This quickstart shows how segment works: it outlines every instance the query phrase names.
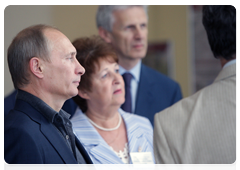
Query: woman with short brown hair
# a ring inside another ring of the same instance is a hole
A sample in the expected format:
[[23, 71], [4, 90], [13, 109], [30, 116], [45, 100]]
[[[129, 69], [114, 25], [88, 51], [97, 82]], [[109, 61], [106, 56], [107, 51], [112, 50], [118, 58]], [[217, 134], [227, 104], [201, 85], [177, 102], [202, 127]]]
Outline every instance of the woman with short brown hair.
[[77, 51], [77, 59], [85, 69], [85, 74], [83, 75], [78, 88], [79, 90], [78, 96], [74, 97], [75, 102], [77, 103], [79, 107], [71, 119], [73, 126], [74, 132], [82, 143], [94, 163], [106, 164], [109, 163], [114, 163], [118, 164], [123, 163], [132, 163], [130, 156], [130, 152], [150, 152], [153, 160], [153, 147], [152, 143], [153, 137], [153, 132], [151, 124], [147, 118], [124, 112], [120, 107], [125, 102], [125, 95], [124, 82], [122, 77], [118, 72], [119, 67], [117, 57], [112, 47], [97, 36], [94, 36], [89, 38], [80, 38], [74, 41], [73, 44]]

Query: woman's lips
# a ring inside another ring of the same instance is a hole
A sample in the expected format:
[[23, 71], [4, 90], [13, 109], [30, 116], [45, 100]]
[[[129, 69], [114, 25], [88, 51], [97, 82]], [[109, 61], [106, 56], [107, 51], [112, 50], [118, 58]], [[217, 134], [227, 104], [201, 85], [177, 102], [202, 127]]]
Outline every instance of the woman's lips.
[[122, 90], [120, 89], [118, 89], [114, 91], [114, 94], [118, 94], [122, 93]]

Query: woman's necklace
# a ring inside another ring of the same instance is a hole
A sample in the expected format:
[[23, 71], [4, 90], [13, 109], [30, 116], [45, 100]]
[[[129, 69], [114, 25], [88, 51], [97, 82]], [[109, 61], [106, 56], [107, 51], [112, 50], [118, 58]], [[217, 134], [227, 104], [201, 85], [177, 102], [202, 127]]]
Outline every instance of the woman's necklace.
[[118, 129], [120, 127], [122, 120], [120, 113], [119, 116], [119, 121], [116, 127], [112, 128], [108, 128], [110, 129], [102, 127], [98, 125], [89, 118], [87, 116], [87, 118], [93, 125], [99, 129], [103, 130], [104, 131], [112, 131]]

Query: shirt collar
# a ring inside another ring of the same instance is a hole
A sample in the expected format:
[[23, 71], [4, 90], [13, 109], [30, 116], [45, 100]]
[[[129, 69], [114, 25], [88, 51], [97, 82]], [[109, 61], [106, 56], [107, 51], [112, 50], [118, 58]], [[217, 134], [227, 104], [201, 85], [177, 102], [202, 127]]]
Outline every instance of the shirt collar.
[[131, 73], [132, 74], [134, 79], [138, 82], [139, 82], [140, 77], [141, 65], [141, 61], [142, 63], [141, 59], [132, 69], [128, 70], [124, 69], [123, 67], [119, 65], [119, 73], [122, 75], [127, 72]]
[[[55, 115], [59, 113], [57, 112], [48, 105], [43, 101], [39, 98], [27, 92], [22, 90], [18, 90], [17, 99], [19, 99], [23, 100], [27, 102], [31, 105], [37, 110], [49, 121], [53, 123]], [[60, 110], [61, 115], [66, 115], [64, 116], [70, 117], [70, 115], [64, 111], [62, 110]]]
[[225, 68], [231, 65], [236, 63], [236, 59], [234, 59], [226, 63], [223, 67], [224, 68]]

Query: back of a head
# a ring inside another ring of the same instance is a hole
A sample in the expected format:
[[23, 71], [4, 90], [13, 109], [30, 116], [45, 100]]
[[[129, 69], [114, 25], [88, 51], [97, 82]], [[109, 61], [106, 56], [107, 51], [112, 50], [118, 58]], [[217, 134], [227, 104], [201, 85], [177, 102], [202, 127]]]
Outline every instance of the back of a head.
[[47, 61], [49, 61], [48, 54], [49, 50], [47, 45], [47, 41], [43, 33], [44, 30], [48, 28], [55, 29], [53, 27], [45, 25], [35, 25], [24, 29], [16, 35], [16, 36], [13, 40], [8, 49], [7, 60], [8, 58], [8, 64], [12, 79], [15, 89], [18, 89], [23, 87], [29, 83], [29, 69], [28, 65], [31, 58], [36, 57], [42, 58], [43, 59]]
[[221, 57], [227, 60], [231, 60], [231, 59], [235, 58], [236, 52], [236, 10], [233, 6], [227, 5], [205, 5], [207, 6], [203, 6], [203, 17], [202, 21], [204, 26], [207, 33], [209, 43], [212, 51], [216, 59], [217, 58], [221, 58]]
[[145, 11], [147, 16], [147, 6], [145, 5], [100, 5], [98, 8], [96, 15], [96, 20], [97, 28], [101, 27], [110, 32], [112, 31], [112, 25], [114, 21], [114, 17], [113, 17], [112, 13], [117, 10], [122, 10], [127, 9], [133, 7], [142, 7]]

